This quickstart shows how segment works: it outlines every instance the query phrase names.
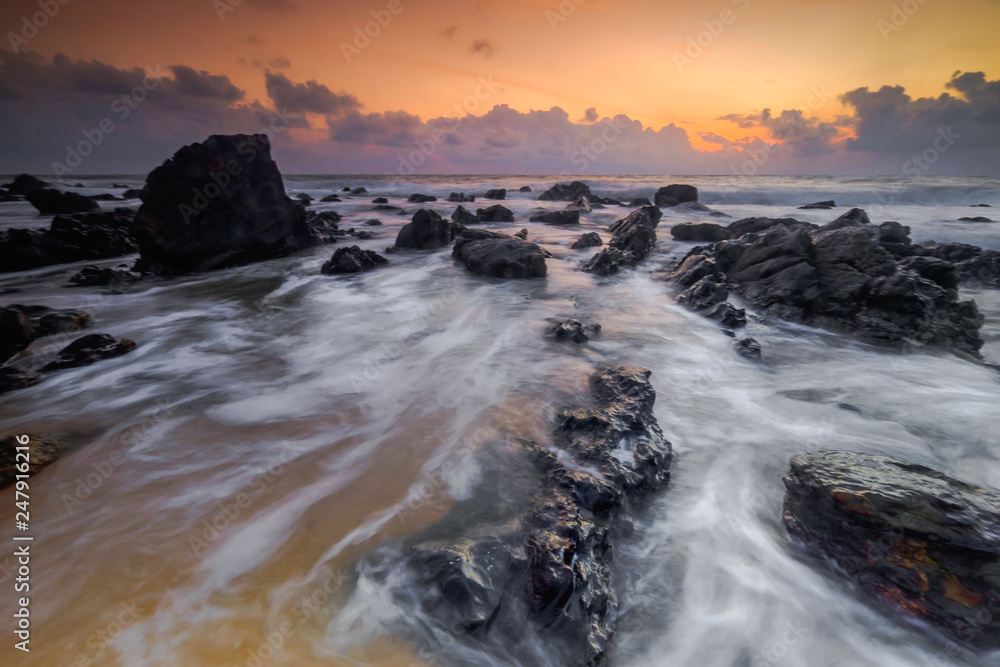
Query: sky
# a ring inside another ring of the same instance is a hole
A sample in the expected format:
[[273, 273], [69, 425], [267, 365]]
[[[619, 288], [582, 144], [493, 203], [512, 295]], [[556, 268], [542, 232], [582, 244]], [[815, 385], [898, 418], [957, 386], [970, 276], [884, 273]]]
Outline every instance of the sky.
[[712, 0], [698, 3], [669, 0], [172, 0], [4, 0], [0, 22], [0, 173], [145, 174], [183, 146], [216, 133], [265, 132], [272, 137], [274, 155], [284, 173], [423, 174], [641, 174], [998, 175], [1000, 165], [1000, 0]]

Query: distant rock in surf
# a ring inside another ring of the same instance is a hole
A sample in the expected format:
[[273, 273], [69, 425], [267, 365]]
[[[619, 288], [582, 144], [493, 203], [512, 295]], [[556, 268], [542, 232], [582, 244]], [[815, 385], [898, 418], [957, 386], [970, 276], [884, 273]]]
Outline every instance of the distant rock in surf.
[[32, 204], [42, 215], [53, 215], [83, 213], [99, 211], [100, 207], [92, 198], [72, 192], [64, 192], [51, 188], [29, 191], [25, 196], [28, 202]]
[[580, 210], [561, 210], [533, 214], [530, 218], [530, 222], [539, 222], [556, 225], [578, 225], [580, 222]]
[[49, 183], [31, 175], [27, 174], [20, 174], [10, 183], [3, 186], [10, 194], [24, 196], [31, 193], [43, 190], [50, 187]]
[[588, 342], [591, 336], [595, 335], [601, 331], [601, 326], [595, 323], [591, 324], [586, 324], [574, 319], [557, 322], [548, 328], [546, 335], [558, 341], [568, 341], [578, 344], [582, 344]]
[[60, 215], [54, 218], [49, 229], [11, 229], [0, 231], [0, 273], [27, 270], [57, 264], [106, 259], [130, 254], [136, 251], [129, 218], [116, 211], [115, 213], [94, 213], [70, 216]]
[[411, 222], [400, 229], [394, 247], [424, 250], [429, 250], [441, 248], [449, 245], [455, 237], [451, 222], [442, 218], [437, 212], [427, 209], [420, 209], [413, 217]]
[[832, 209], [837, 207], [835, 201], [830, 200], [828, 201], [818, 202], [798, 207], [801, 210], [827, 210]]
[[483, 222], [493, 223], [502, 222], [515, 222], [515, 217], [513, 212], [502, 205], [497, 204], [486, 208], [481, 208], [477, 210], [477, 217]]
[[453, 252], [453, 257], [464, 265], [470, 272], [487, 277], [511, 279], [520, 279], [541, 278], [547, 276], [546, 252], [536, 244], [500, 233], [481, 229], [470, 229], [465, 231], [457, 238]]
[[558, 183], [539, 195], [538, 199], [544, 201], [573, 201], [578, 199], [582, 196], [593, 197], [589, 187], [584, 182], [575, 181], [569, 184]]
[[55, 360], [41, 368], [43, 372], [50, 372], [87, 366], [105, 360], [118, 357], [133, 351], [136, 347], [135, 343], [127, 339], [116, 340], [108, 334], [92, 334], [78, 339], [60, 351]]
[[498, 200], [506, 200], [507, 190], [502, 188], [497, 189], [491, 189], [486, 192], [484, 196], [485, 199]]
[[330, 261], [326, 262], [321, 268], [321, 272], [325, 275], [352, 274], [370, 271], [389, 263], [387, 259], [371, 250], [363, 250], [357, 246], [337, 248]]
[[974, 217], [963, 217], [958, 220], [964, 222], [986, 223], [995, 222], [991, 219], [986, 217], [980, 216]]
[[730, 234], [729, 230], [724, 226], [712, 223], [683, 223], [672, 226], [671, 233], [674, 238], [679, 241], [713, 243], [728, 239]]
[[482, 221], [478, 216], [467, 209], [463, 206], [459, 205], [451, 215], [451, 220], [455, 223], [465, 226], [480, 224]]
[[655, 205], [662, 208], [672, 207], [681, 204], [689, 202], [698, 202], [699, 197], [699, 193], [696, 187], [689, 185], [674, 184], [659, 189], [655, 195], [654, 200]]
[[467, 195], [463, 192], [452, 192], [447, 199], [447, 201], [455, 203], [468, 203], [475, 202], [476, 197], [471, 195]]

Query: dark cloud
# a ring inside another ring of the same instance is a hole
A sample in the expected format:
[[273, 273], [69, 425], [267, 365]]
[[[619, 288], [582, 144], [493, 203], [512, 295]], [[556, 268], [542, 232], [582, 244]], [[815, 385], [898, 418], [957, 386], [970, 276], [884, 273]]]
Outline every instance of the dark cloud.
[[583, 119], [580, 121], [587, 123], [596, 123], [599, 119], [599, 115], [595, 107], [591, 107], [585, 110]]
[[[764, 109], [760, 114], [729, 114], [719, 119], [735, 123], [739, 128], [748, 129], [758, 127], [766, 129], [772, 138], [792, 150], [793, 155], [797, 157], [818, 157], [836, 152], [835, 141], [840, 133], [843, 122], [823, 122], [813, 117], [806, 117], [801, 110], [784, 110], [778, 115], [773, 115], [770, 109]], [[712, 137], [722, 138], [708, 133]], [[712, 142], [725, 145], [718, 141]], [[707, 141], [711, 141], [703, 134]]]
[[265, 75], [266, 89], [276, 108], [287, 109], [293, 113], [311, 113], [327, 115], [338, 115], [358, 110], [361, 106], [357, 99], [351, 95], [334, 93], [326, 86], [311, 80], [304, 84], [294, 83], [283, 74], [267, 71]]
[[194, 97], [205, 98], [212, 98], [230, 102], [234, 102], [243, 98], [245, 93], [229, 81], [228, 77], [221, 75], [212, 75], [204, 71], [198, 71], [185, 66], [174, 66], [170, 68], [174, 75], [174, 86], [178, 93]]
[[453, 26], [448, 26], [441, 30], [441, 35], [448, 39], [453, 39], [455, 35], [458, 30], [459, 26]]
[[495, 47], [493, 43], [484, 38], [478, 38], [473, 41], [470, 48], [470, 53], [480, 55], [486, 58], [489, 58], [493, 56], [495, 52]]
[[328, 118], [330, 138], [335, 141], [359, 144], [371, 144], [385, 146], [402, 146], [413, 145], [424, 133], [424, 126], [420, 118], [403, 111], [364, 114], [352, 111], [341, 118]]

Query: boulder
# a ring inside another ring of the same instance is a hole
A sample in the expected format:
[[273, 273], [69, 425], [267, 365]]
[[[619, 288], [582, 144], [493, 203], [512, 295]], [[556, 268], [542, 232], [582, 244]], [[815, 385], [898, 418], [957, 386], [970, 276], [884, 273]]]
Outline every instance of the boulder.
[[453, 222], [464, 226], [469, 226], [479, 224], [482, 222], [477, 215], [474, 214], [463, 206], [459, 205], [452, 214], [451, 219]]
[[437, 197], [423, 194], [415, 193], [410, 196], [407, 201], [410, 203], [424, 203], [433, 202], [437, 201]]
[[11, 183], [4, 186], [10, 195], [16, 195], [25, 196], [29, 194], [47, 189], [50, 184], [29, 174], [19, 174]]
[[387, 259], [371, 250], [363, 250], [357, 246], [337, 248], [331, 259], [322, 266], [321, 271], [324, 275], [349, 274], [361, 273], [372, 270], [389, 263]]
[[581, 196], [585, 196], [590, 200], [593, 196], [588, 186], [584, 182], [575, 181], [569, 184], [558, 183], [539, 195], [538, 199], [544, 201], [573, 201], [578, 200]]
[[498, 200], [506, 200], [507, 190], [502, 188], [501, 188], [499, 189], [492, 189], [488, 190], [484, 196], [485, 199]]
[[729, 230], [724, 226], [712, 223], [682, 223], [672, 226], [671, 233], [673, 238], [679, 241], [713, 243], [729, 239]]
[[533, 192], [531, 187], [526, 185], [527, 186], [521, 186], [518, 190], [519, 192], [524, 193], [529, 193]]
[[514, 213], [509, 209], [499, 204], [484, 208], [478, 209], [477, 216], [482, 222], [488, 222], [492, 223], [501, 222], [514, 222], [515, 218]]
[[126, 189], [122, 196], [123, 200], [141, 199], [142, 190], [138, 189]]
[[[954, 287], [954, 276], [948, 267], [934, 261], [910, 260], [888, 251], [884, 244], [907, 248], [908, 230], [892, 225], [875, 227], [861, 209], [856, 209], [820, 228], [788, 220], [748, 219], [729, 225], [731, 240], [693, 249], [670, 279], [686, 289], [708, 276], [722, 276], [730, 288], [752, 305], [773, 317], [849, 333], [897, 348], [939, 346], [975, 355], [983, 344], [979, 331], [985, 321], [973, 301], [960, 302]], [[952, 255], [982, 260], [985, 251], [935, 247], [947, 262]], [[915, 246], [910, 255], [934, 256], [932, 252]]]
[[530, 222], [540, 222], [548, 224], [561, 225], [578, 225], [580, 222], [580, 210], [561, 210], [539, 213], [530, 217]]
[[471, 195], [467, 195], [463, 192], [452, 192], [447, 199], [447, 201], [455, 203], [468, 203], [475, 202], [476, 197]]
[[441, 248], [450, 244], [454, 238], [454, 231], [451, 222], [444, 219], [436, 212], [428, 209], [420, 209], [413, 217], [411, 222], [400, 229], [394, 246], [398, 248], [408, 248], [422, 250], [429, 250]]
[[994, 222], [992, 219], [986, 217], [980, 216], [974, 217], [963, 217], [958, 220], [962, 222], [987, 223]]
[[50, 188], [27, 192], [25, 198], [43, 215], [53, 215], [83, 213], [101, 210], [99, 206], [92, 198], [75, 193], [65, 192]]
[[372, 227], [384, 226], [380, 219], [368, 219], [363, 223], [367, 226], [374, 226]]
[[[512, 664], [541, 664], [536, 648], [525, 644], [539, 641], [557, 646], [562, 665], [603, 665], [617, 625], [619, 607], [613, 562], [613, 525], [628, 508], [639, 507], [668, 482], [672, 453], [653, 414], [655, 392], [649, 382], [650, 370], [626, 366], [599, 371], [589, 379], [593, 407], [560, 410], [550, 445], [517, 439], [510, 442], [517, 478], [530, 477], [533, 490], [517, 500], [515, 521], [484, 522], [481, 517], [466, 518], [460, 512], [427, 535], [408, 539], [401, 551], [420, 591], [407, 599], [416, 599], [424, 612], [461, 638], [488, 636], [506, 646]], [[532, 659], [516, 659], [523, 647]]]
[[28, 317], [23, 312], [16, 308], [0, 307], [0, 363], [4, 362], [30, 346], [36, 336], [34, 329]]
[[894, 615], [918, 623], [936, 625], [967, 645], [1000, 647], [1000, 619], [995, 612], [1000, 601], [1000, 491], [969, 484], [922, 465], [886, 457], [835, 451], [821, 451], [796, 456], [784, 481], [787, 490], [782, 517], [790, 538], [814, 555], [837, 563], [839, 575], [848, 577], [868, 599]]
[[163, 274], [181, 274], [221, 269], [280, 257], [321, 243], [308, 224], [305, 209], [286, 195], [282, 177], [270, 153], [270, 141], [266, 135], [213, 135], [204, 142], [187, 145], [148, 175], [143, 194], [143, 204], [134, 218], [135, 234], [141, 253], [137, 271]]
[[798, 207], [801, 210], [827, 210], [832, 209], [837, 207], [835, 201], [830, 200], [828, 201], [824, 201]]
[[[27, 464], [26, 474], [30, 476], [34, 475], [68, 451], [65, 444], [54, 439], [42, 438], [32, 435], [17, 435], [0, 433], [0, 490], [15, 483], [19, 475], [25, 474], [18, 464]], [[26, 462], [24, 457], [18, 457], [18, 448], [26, 446], [30, 454]], [[0, 393], [3, 393], [4, 381], [0, 377]], [[23, 438], [27, 438], [27, 444], [22, 446]]]
[[94, 266], [86, 266], [69, 279], [69, 286], [78, 287], [99, 287], [108, 288], [114, 293], [119, 293], [135, 282], [136, 276], [130, 272]]
[[958, 243], [951, 243], [941, 244], [932, 241], [912, 248], [912, 254], [927, 257], [933, 257], [953, 263], [959, 275], [960, 281], [974, 285], [1000, 286], [1000, 251], [994, 250], [985, 250], [976, 246]]
[[580, 237], [571, 247], [571, 248], [576, 250], [587, 249], [589, 248], [603, 246], [603, 241], [597, 232], [589, 232]]
[[331, 194], [321, 198], [320, 201], [322, 203], [329, 203], [340, 202], [342, 201], [340, 196], [336, 194]]
[[516, 233], [515, 237], [523, 240], [527, 240], [528, 236], [528, 230], [527, 228], [523, 228], [523, 229]]
[[705, 311], [705, 317], [709, 319], [717, 322], [724, 328], [728, 330], [735, 330], [743, 328], [747, 326], [747, 320], [746, 311], [727, 302], [717, 305]]
[[387, 204], [389, 200], [385, 197], [377, 197], [372, 200], [373, 205], [374, 204]]
[[50, 372], [87, 366], [103, 360], [119, 357], [130, 352], [136, 348], [136, 344], [128, 339], [117, 341], [108, 334], [91, 334], [78, 339], [59, 352], [56, 359], [41, 368], [43, 372]]
[[381, 204], [373, 207], [372, 211], [376, 211], [393, 212], [402, 215], [406, 213], [404, 209], [400, 207], [392, 205], [385, 204]]
[[471, 272], [482, 276], [511, 279], [541, 278], [547, 276], [546, 253], [537, 245], [524, 240], [485, 230], [466, 230], [456, 241], [453, 257], [460, 262]]
[[676, 184], [660, 188], [655, 195], [654, 200], [656, 206], [661, 207], [670, 207], [689, 202], [697, 202], [699, 194], [696, 187], [688, 185], [678, 185]]
[[12, 305], [8, 308], [17, 310], [24, 314], [31, 323], [35, 336], [39, 338], [57, 334], [74, 332], [88, 327], [91, 323], [90, 315], [81, 311], [69, 309], [59, 310], [37, 305], [32, 306]]
[[582, 344], [588, 342], [591, 336], [600, 332], [602, 327], [598, 324], [584, 324], [577, 320], [573, 319], [557, 322], [551, 326], [546, 331], [546, 335], [558, 341], [569, 341], [578, 344]]
[[69, 216], [55, 216], [48, 230], [30, 229], [10, 229], [0, 232], [0, 273], [27, 270], [56, 264], [113, 258], [133, 253], [137, 250], [131, 231], [131, 220], [117, 212], [113, 213], [97, 213]]
[[739, 356], [751, 361], [760, 361], [762, 358], [762, 347], [760, 343], [753, 338], [748, 337], [740, 340], [735, 344], [734, 349]]
[[14, 367], [0, 366], [0, 394], [23, 389], [33, 385], [40, 381], [40, 376], [35, 373], [29, 371], [25, 371]]
[[353, 196], [358, 196], [365, 195], [369, 194], [365, 187], [354, 187], [356, 188], [350, 189], [349, 194]]

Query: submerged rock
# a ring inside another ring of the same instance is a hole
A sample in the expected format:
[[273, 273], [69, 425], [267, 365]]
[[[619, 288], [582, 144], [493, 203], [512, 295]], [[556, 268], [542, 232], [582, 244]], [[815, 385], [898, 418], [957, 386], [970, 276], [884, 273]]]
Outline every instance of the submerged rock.
[[832, 209], [837, 207], [835, 201], [829, 200], [827, 201], [818, 202], [798, 207], [801, 210], [827, 210]]
[[498, 204], [485, 208], [481, 208], [477, 210], [477, 217], [483, 222], [488, 222], [492, 223], [501, 222], [514, 222], [515, 218], [514, 214], [510, 209]]
[[324, 275], [351, 274], [369, 271], [388, 264], [388, 260], [372, 250], [363, 250], [357, 246], [337, 248], [330, 261], [323, 264], [321, 271]]
[[451, 222], [442, 218], [437, 212], [427, 209], [420, 209], [413, 217], [411, 222], [400, 229], [394, 245], [398, 248], [408, 248], [422, 250], [429, 250], [442, 248], [450, 244], [454, 237], [454, 230]]
[[578, 344], [582, 344], [588, 342], [591, 336], [600, 332], [602, 327], [598, 324], [584, 324], [577, 320], [573, 319], [558, 322], [549, 327], [546, 332], [548, 336], [558, 341], [570, 341]]
[[634, 267], [651, 253], [656, 244], [657, 238], [655, 230], [662, 216], [662, 212], [655, 205], [634, 210], [628, 217], [613, 224], [609, 229], [613, 236], [608, 248], [595, 256], [584, 266], [584, 270], [602, 276], [608, 276], [619, 272], [622, 267]]
[[250, 135], [213, 135], [204, 142], [186, 146], [149, 174], [143, 193], [143, 204], [135, 218], [135, 232], [141, 255], [137, 270], [150, 273], [181, 274], [221, 269], [281, 257], [302, 249], [318, 245], [320, 241], [308, 224], [305, 209], [287, 196], [281, 174], [271, 156], [269, 138], [262, 134]]
[[579, 181], [575, 181], [569, 184], [558, 183], [539, 195], [538, 199], [544, 201], [574, 201], [584, 196], [590, 199], [593, 197], [589, 187], [584, 183]]
[[50, 372], [59, 370], [77, 368], [87, 366], [103, 360], [119, 357], [132, 351], [136, 348], [136, 344], [128, 339], [117, 341], [108, 334], [91, 334], [78, 339], [58, 353], [57, 358], [42, 368], [42, 372]]
[[492, 638], [513, 649], [523, 640], [524, 613], [546, 643], [558, 646], [566, 665], [602, 665], [616, 627], [619, 607], [612, 567], [611, 527], [626, 506], [635, 507], [668, 482], [672, 453], [652, 413], [656, 394], [648, 380], [651, 371], [627, 366], [597, 372], [589, 379], [594, 408], [561, 410], [550, 446], [522, 440], [512, 444], [522, 466], [535, 474], [537, 493], [523, 504], [516, 522], [488, 526], [468, 519], [469, 529], [459, 536], [411, 540], [402, 550], [421, 590], [419, 598], [423, 611], [452, 632]]
[[787, 490], [783, 518], [790, 537], [813, 554], [833, 560], [867, 597], [896, 615], [940, 627], [967, 644], [995, 648], [1000, 645], [1000, 618], [995, 612], [1000, 605], [1000, 491], [980, 488], [947, 476], [928, 467], [886, 457], [825, 450], [796, 456], [784, 481]]
[[995, 222], [991, 219], [986, 217], [980, 216], [975, 217], [963, 217], [958, 220], [960, 221], [965, 222], [986, 223]]
[[499, 233], [480, 229], [464, 231], [456, 241], [452, 256], [464, 265], [471, 272], [482, 276], [511, 279], [541, 278], [547, 275], [546, 252], [536, 244]]
[[603, 246], [604, 244], [600, 236], [597, 232], [589, 232], [580, 237], [577, 241], [572, 244], [571, 248], [577, 250]]
[[561, 225], [578, 225], [580, 222], [580, 210], [560, 210], [558, 211], [545, 212], [535, 214], [530, 217], [530, 222], [540, 222], [548, 224]]
[[740, 340], [735, 344], [735, 351], [742, 357], [751, 361], [760, 361], [762, 358], [762, 346], [756, 339], [748, 337]]
[[99, 206], [92, 198], [70, 192], [64, 192], [50, 188], [34, 190], [26, 193], [25, 198], [43, 215], [52, 215], [86, 213], [100, 210]]
[[27, 315], [17, 308], [0, 307], [0, 363], [4, 362], [30, 346], [36, 336], [35, 331]]
[[29, 321], [36, 337], [44, 337], [57, 334], [73, 332], [87, 328], [91, 323], [91, 316], [83, 311], [69, 309], [59, 310], [44, 306], [32, 305], [33, 306], [12, 305], [8, 308], [20, 311]]
[[467, 195], [463, 192], [451, 192], [446, 200], [450, 202], [464, 203], [468, 203], [475, 202], [476, 197], [471, 195]]
[[14, 367], [0, 366], [0, 394], [23, 389], [33, 385], [40, 381], [40, 376], [35, 373], [29, 371], [25, 371]]

